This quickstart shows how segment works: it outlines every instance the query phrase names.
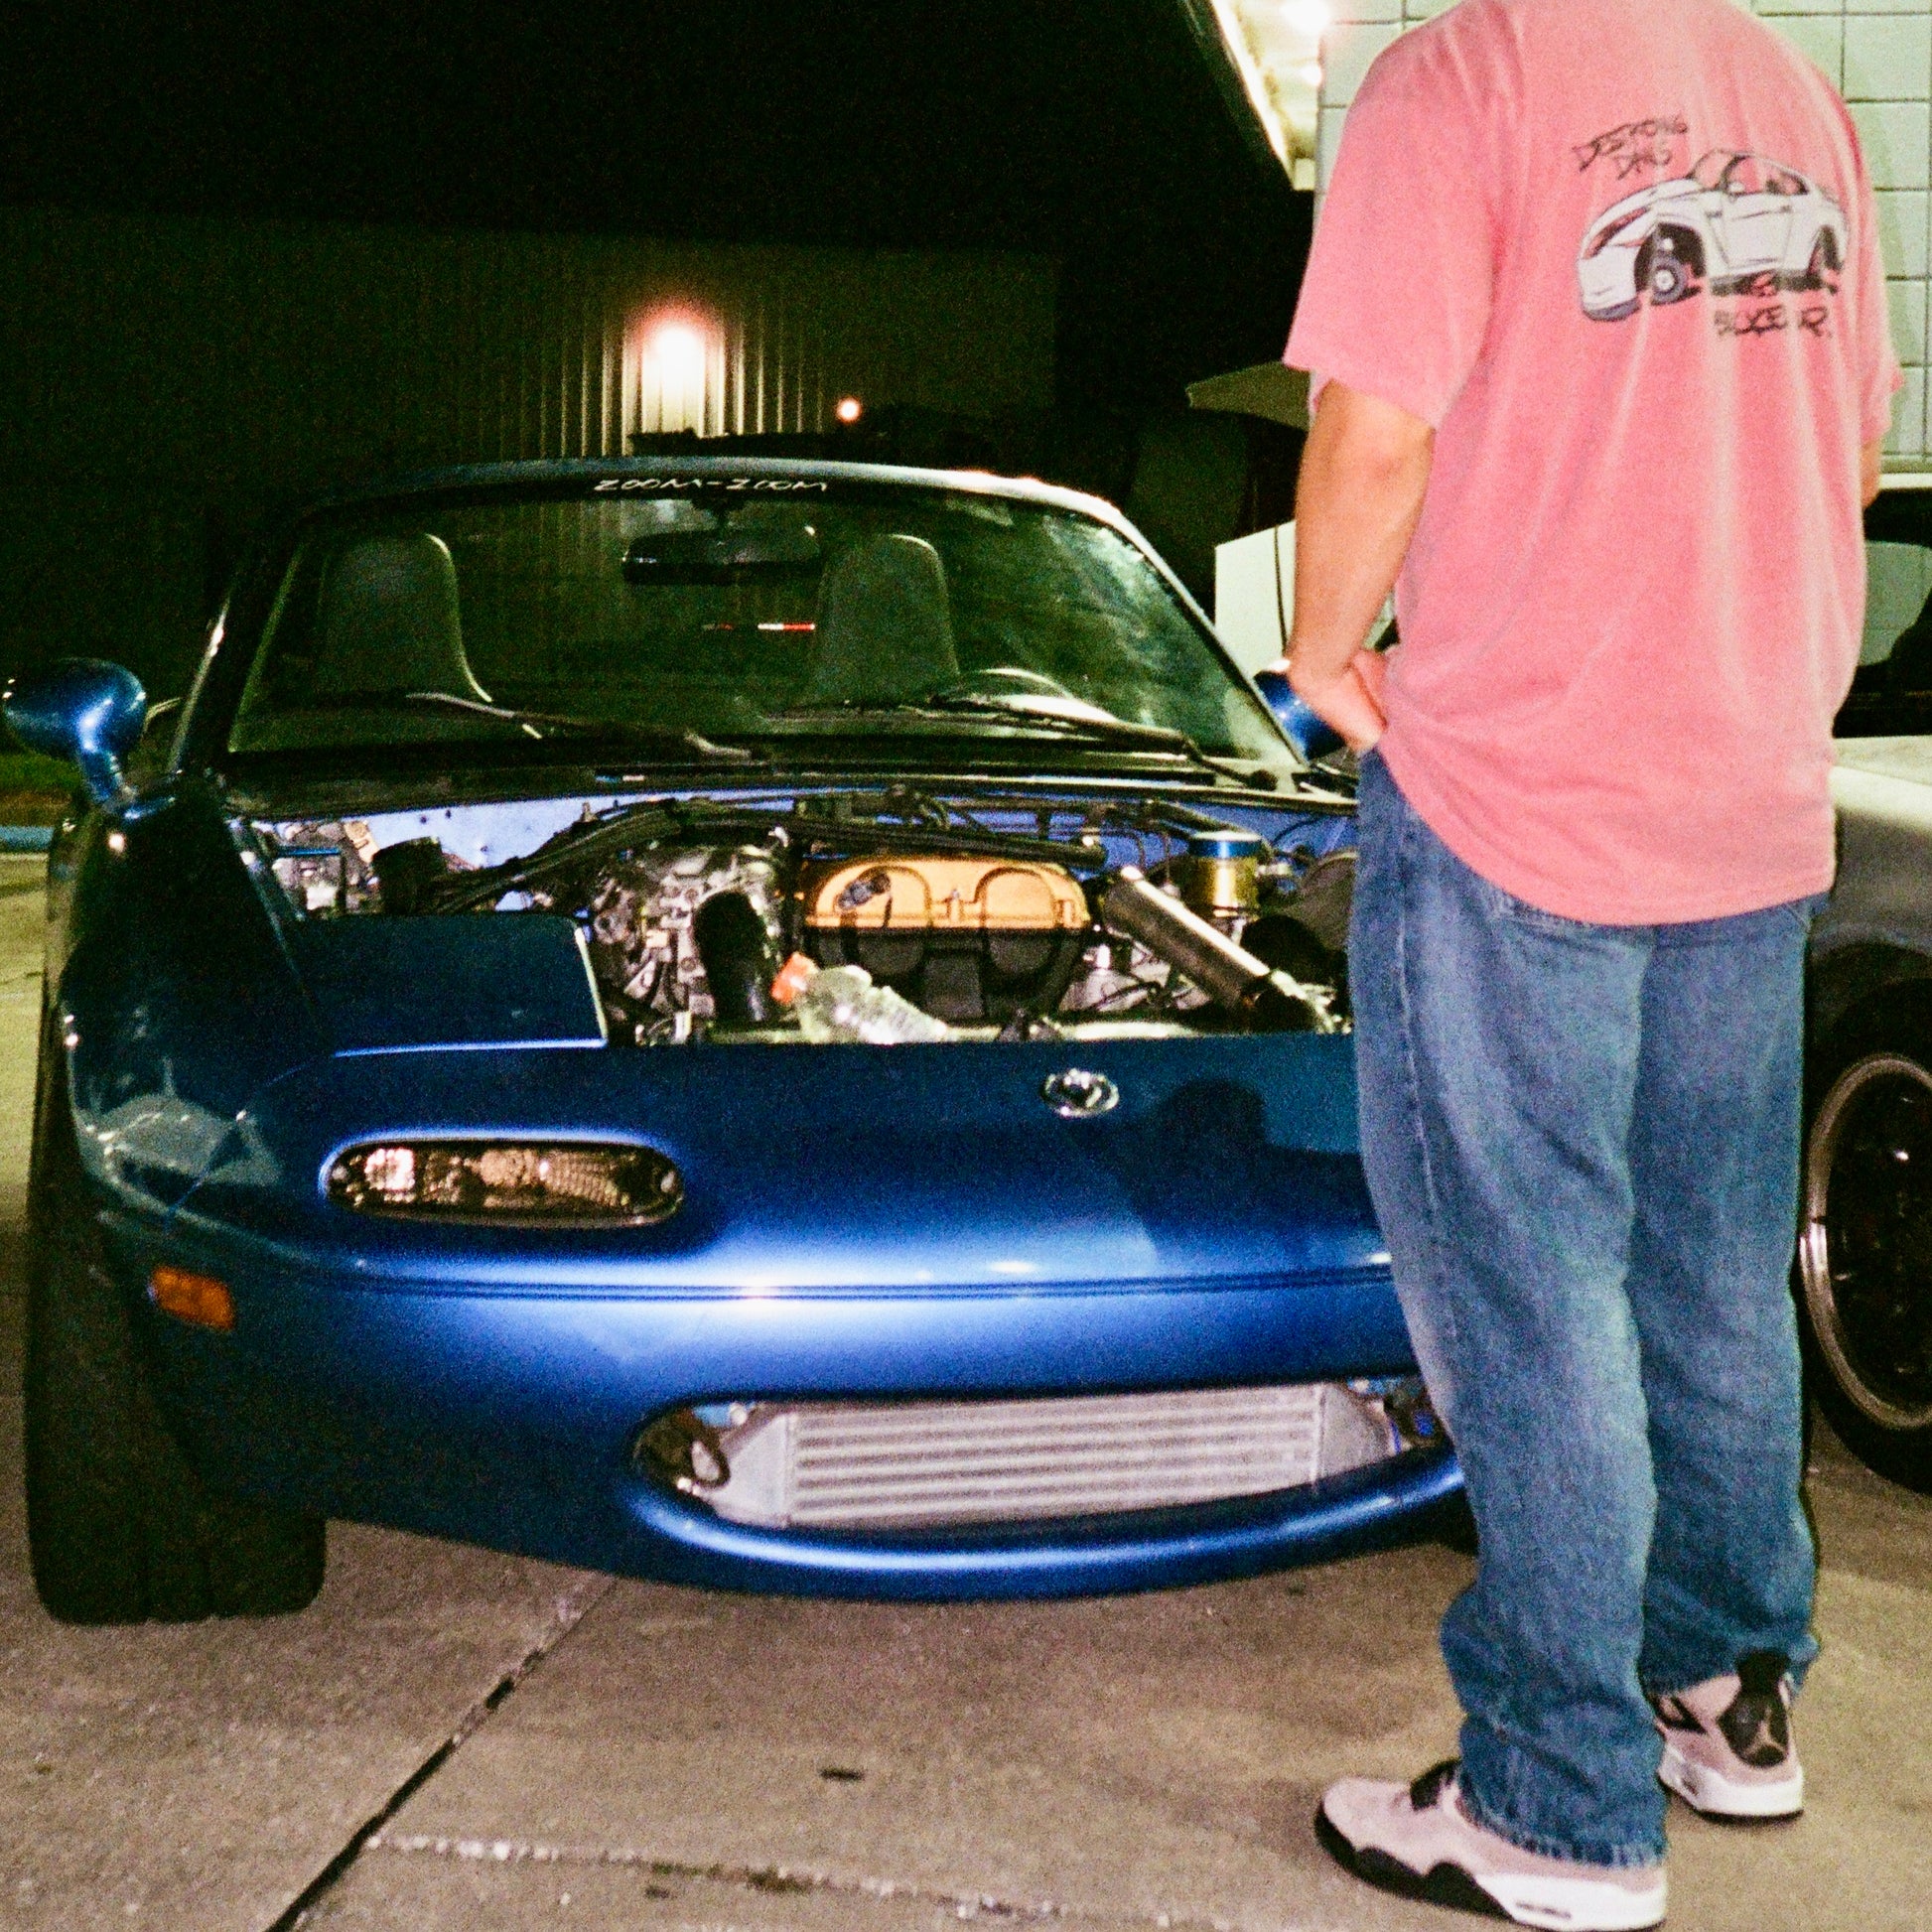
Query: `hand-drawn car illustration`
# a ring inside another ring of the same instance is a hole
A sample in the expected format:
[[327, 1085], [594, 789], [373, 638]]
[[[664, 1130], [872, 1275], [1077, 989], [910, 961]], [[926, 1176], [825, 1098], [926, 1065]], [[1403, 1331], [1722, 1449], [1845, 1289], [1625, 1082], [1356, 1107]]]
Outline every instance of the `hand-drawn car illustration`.
[[1578, 269], [1584, 312], [1593, 320], [1618, 321], [1633, 315], [1646, 294], [1654, 307], [1672, 304], [1696, 294], [1706, 281], [1718, 295], [1823, 288], [1846, 257], [1846, 220], [1841, 206], [1797, 170], [1754, 154], [1717, 148], [1707, 153], [1688, 176], [1662, 181], [1611, 206], [1589, 226], [1579, 253]]

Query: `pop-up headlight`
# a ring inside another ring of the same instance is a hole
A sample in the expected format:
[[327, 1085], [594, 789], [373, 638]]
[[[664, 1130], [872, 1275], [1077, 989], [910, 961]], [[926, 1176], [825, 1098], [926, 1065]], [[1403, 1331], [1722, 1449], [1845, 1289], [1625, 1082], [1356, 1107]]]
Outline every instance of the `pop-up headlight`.
[[540, 1144], [443, 1141], [379, 1143], [348, 1150], [331, 1164], [327, 1184], [332, 1201], [362, 1212], [400, 1216], [508, 1223], [639, 1225], [663, 1221], [682, 1204], [683, 1184], [675, 1165], [652, 1149], [621, 1145]]

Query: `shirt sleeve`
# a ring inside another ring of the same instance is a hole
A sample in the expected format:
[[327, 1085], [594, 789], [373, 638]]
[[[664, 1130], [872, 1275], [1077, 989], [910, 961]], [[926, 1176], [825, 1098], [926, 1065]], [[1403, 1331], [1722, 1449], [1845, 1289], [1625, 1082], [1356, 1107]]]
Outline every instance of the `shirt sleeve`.
[[1426, 42], [1426, 28], [1400, 39], [1376, 60], [1348, 113], [1316, 228], [1284, 360], [1323, 381], [1335, 378], [1439, 427], [1478, 359], [1489, 326], [1498, 252], [1494, 183], [1483, 163], [1491, 140], [1469, 97], [1466, 76]]
[[1854, 157], [1853, 207], [1847, 210], [1851, 238], [1849, 271], [1851, 304], [1861, 412], [1861, 443], [1868, 443], [1883, 437], [1889, 429], [1892, 397], [1905, 381], [1891, 340], [1885, 269], [1879, 246], [1875, 199], [1855, 126], [1848, 112], [1844, 118]]

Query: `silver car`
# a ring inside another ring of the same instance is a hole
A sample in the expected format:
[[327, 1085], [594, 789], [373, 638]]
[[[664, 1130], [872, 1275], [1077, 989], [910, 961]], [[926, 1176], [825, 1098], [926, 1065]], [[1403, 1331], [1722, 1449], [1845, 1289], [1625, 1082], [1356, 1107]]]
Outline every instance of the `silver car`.
[[1871, 1468], [1915, 1488], [1932, 1491], [1932, 474], [1892, 475], [1866, 514], [1869, 593], [1861, 667], [1839, 719], [1835, 787], [1841, 862], [1834, 896], [1814, 930], [1809, 992], [1808, 1109], [1796, 1284], [1808, 1366], [1822, 1408], [1842, 1438]]

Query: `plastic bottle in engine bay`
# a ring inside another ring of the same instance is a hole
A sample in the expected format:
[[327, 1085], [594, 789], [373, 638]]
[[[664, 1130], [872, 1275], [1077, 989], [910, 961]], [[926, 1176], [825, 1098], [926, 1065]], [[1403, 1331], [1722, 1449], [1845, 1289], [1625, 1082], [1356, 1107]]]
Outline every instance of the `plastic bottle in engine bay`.
[[852, 964], [820, 969], [807, 955], [795, 953], [775, 977], [772, 994], [792, 1010], [804, 1039], [819, 1043], [844, 1042], [878, 1044], [934, 1043], [953, 1037], [953, 1029], [909, 1003], [891, 988], [875, 985], [865, 968]]

